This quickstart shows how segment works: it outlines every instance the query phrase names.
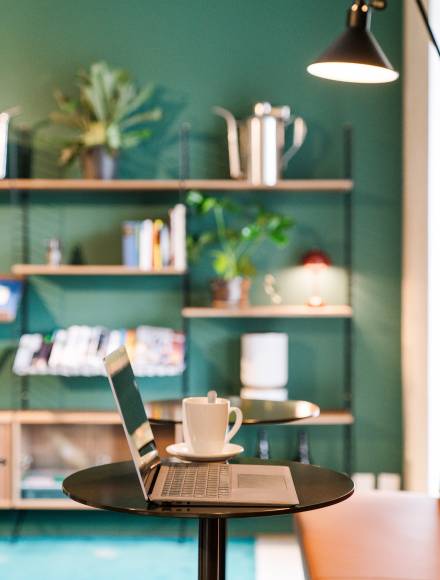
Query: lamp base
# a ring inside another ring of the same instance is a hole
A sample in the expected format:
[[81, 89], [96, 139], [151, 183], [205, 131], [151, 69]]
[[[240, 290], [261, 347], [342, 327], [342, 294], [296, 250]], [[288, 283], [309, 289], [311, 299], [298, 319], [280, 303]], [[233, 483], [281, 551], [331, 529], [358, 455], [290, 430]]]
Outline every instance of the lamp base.
[[325, 306], [325, 303], [322, 297], [318, 295], [312, 295], [314, 296], [310, 296], [306, 304], [309, 306], [314, 307], [320, 307]]

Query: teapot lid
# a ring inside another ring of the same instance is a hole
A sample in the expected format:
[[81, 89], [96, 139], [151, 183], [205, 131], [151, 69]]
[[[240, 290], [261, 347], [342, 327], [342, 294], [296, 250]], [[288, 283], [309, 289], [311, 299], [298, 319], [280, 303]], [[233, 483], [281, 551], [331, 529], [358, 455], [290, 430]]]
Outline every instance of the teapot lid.
[[261, 117], [267, 115], [272, 115], [272, 116], [286, 120], [290, 117], [290, 107], [288, 106], [273, 107], [269, 102], [257, 102], [254, 107], [254, 111], [255, 115]]

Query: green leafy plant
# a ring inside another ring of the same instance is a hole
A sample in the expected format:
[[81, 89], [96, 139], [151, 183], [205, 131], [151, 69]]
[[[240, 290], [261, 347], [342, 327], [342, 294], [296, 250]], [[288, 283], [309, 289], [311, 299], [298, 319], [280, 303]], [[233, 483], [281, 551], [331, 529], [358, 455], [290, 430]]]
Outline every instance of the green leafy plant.
[[203, 251], [209, 248], [213, 267], [217, 275], [224, 280], [230, 280], [236, 277], [253, 277], [256, 273], [256, 268], [252, 259], [253, 255], [263, 242], [268, 241], [281, 248], [288, 244], [288, 231], [295, 224], [292, 218], [273, 212], [265, 210], [261, 205], [238, 204], [226, 198], [218, 198], [204, 195], [196, 191], [190, 191], [186, 200], [188, 207], [198, 215], [212, 215], [214, 221], [213, 226], [197, 235], [188, 237], [188, 244], [189, 256], [192, 261], [199, 259]]
[[101, 146], [105, 147], [113, 155], [119, 150], [134, 147], [151, 136], [152, 132], [145, 124], [162, 118], [162, 109], [155, 107], [145, 111], [145, 106], [151, 98], [154, 88], [149, 85], [138, 90], [127, 71], [110, 67], [106, 62], [98, 62], [91, 65], [88, 71], [79, 71], [77, 76], [79, 92], [78, 98], [72, 98], [57, 90], [54, 96], [59, 109], [50, 115], [51, 121], [68, 129], [72, 135], [60, 152], [60, 164], [67, 164], [74, 160], [83, 150]]

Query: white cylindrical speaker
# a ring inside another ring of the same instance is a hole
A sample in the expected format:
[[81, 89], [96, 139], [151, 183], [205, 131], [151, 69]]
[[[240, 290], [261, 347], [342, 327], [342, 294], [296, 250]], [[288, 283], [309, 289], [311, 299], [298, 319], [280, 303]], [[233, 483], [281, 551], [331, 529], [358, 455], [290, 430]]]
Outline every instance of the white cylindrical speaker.
[[259, 388], [263, 389], [280, 388], [286, 387], [288, 380], [288, 335], [284, 333], [254, 333], [241, 336], [241, 365], [240, 376], [242, 385], [248, 388], [255, 389]]

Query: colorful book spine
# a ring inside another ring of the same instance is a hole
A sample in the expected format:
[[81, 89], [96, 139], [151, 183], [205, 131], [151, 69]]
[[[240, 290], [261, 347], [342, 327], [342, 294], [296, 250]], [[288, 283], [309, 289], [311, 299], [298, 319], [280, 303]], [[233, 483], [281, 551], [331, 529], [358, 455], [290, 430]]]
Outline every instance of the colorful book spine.
[[151, 271], [153, 268], [153, 223], [151, 219], [147, 219], [140, 223], [139, 246], [139, 265], [140, 269], [147, 271]]
[[183, 272], [187, 266], [186, 243], [186, 207], [182, 204], [178, 204], [170, 211], [171, 233], [171, 245], [172, 263], [175, 269]]
[[164, 225], [162, 220], [156, 219], [153, 224], [153, 270], [157, 271], [162, 269], [162, 257], [161, 252], [160, 241], [161, 231]]
[[124, 221], [122, 228], [122, 249], [123, 265], [129, 267], [138, 267], [139, 265], [138, 247], [137, 240], [137, 222], [133, 221]]

